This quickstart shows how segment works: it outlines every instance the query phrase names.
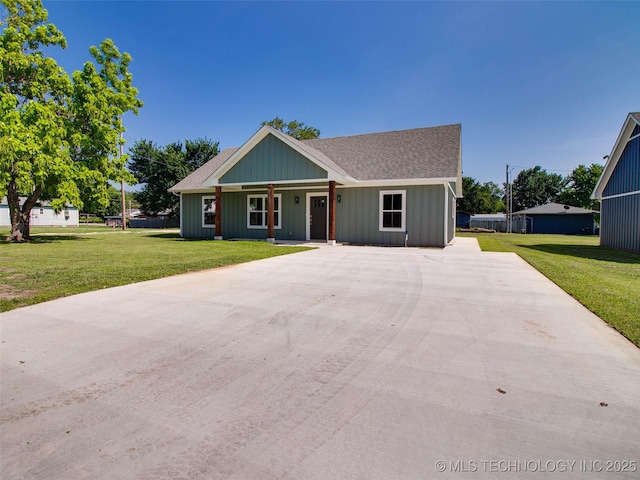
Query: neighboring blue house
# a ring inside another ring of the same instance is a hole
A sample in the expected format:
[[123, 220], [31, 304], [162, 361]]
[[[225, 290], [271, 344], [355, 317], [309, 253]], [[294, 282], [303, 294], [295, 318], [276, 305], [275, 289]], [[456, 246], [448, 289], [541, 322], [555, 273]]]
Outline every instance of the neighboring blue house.
[[[599, 212], [578, 207], [554, 203], [550, 203], [512, 213], [514, 221], [526, 221], [526, 233], [549, 234], [593, 234], [595, 231], [595, 216]], [[524, 229], [524, 223], [520, 224]]]
[[169, 190], [180, 194], [181, 236], [188, 238], [291, 240], [318, 240], [334, 244], [338, 242], [379, 245], [408, 245], [441, 247], [448, 244], [455, 236], [456, 198], [461, 197], [461, 125], [443, 126], [342, 137], [300, 141], [268, 126], [263, 126], [239, 148], [228, 148]]
[[628, 115], [606, 163], [601, 176], [591, 197], [601, 201], [600, 233], [600, 244], [604, 246], [637, 252], [640, 252], [640, 111]]
[[456, 227], [459, 228], [469, 228], [470, 222], [470, 221], [472, 214], [468, 212], [460, 210], [457, 210], [456, 215]]

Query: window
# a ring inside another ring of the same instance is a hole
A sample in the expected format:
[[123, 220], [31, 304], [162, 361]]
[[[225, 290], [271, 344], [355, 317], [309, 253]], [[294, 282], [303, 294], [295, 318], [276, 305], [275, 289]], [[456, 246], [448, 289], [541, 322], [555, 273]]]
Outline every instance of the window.
[[[249, 195], [247, 198], [248, 209], [247, 214], [247, 228], [267, 228], [268, 202], [268, 195]], [[280, 212], [281, 194], [276, 194], [274, 197], [274, 228], [280, 228]]]
[[405, 223], [406, 211], [405, 207], [406, 201], [406, 190], [398, 190], [394, 191], [381, 191], [380, 196], [379, 231], [390, 231], [405, 232]]
[[211, 228], [215, 227], [215, 214], [216, 210], [215, 203], [215, 196], [202, 196], [202, 228]]

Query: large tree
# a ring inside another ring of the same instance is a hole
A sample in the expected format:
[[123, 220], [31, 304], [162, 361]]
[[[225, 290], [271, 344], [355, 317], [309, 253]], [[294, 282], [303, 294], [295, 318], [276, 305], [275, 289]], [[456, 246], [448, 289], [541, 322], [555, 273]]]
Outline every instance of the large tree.
[[457, 199], [457, 209], [471, 213], [496, 213], [504, 210], [505, 207], [502, 198], [503, 193], [499, 186], [492, 182], [488, 182], [481, 184], [474, 178], [466, 176], [462, 178], [463, 192], [463, 198]]
[[597, 182], [601, 175], [604, 167], [599, 164], [593, 163], [588, 167], [584, 165], [580, 165], [574, 169], [570, 175], [565, 180], [567, 184], [565, 190], [560, 194], [559, 201], [562, 203], [583, 208], [590, 209], [599, 210], [599, 200], [591, 200], [591, 195]]
[[177, 216], [179, 212], [179, 198], [167, 190], [219, 153], [219, 143], [205, 138], [199, 138], [195, 140], [186, 140], [184, 145], [180, 142], [175, 142], [163, 147], [158, 147], [154, 142], [143, 139], [135, 142], [130, 151], [130, 158], [129, 169], [144, 187], [134, 195], [139, 204], [144, 214], [155, 215], [170, 208], [172, 216]]
[[[21, 241], [29, 238], [30, 211], [40, 200], [50, 200], [53, 208], [60, 210], [70, 203], [82, 209], [84, 197], [103, 205], [109, 204], [108, 181], [135, 181], [125, 167], [126, 157], [118, 156], [119, 135], [123, 130], [121, 118], [127, 112], [137, 113], [142, 105], [128, 69], [131, 58], [127, 53], [121, 54], [111, 39], [104, 40], [99, 47], [90, 47], [91, 60], [85, 63], [83, 68], [70, 75], [43, 51], [55, 46], [66, 48], [66, 38], [53, 24], [47, 23], [48, 15], [40, 0], [2, 0], [0, 17], [3, 30], [0, 40], [0, 197], [7, 195], [11, 221], [11, 232], [7, 241]], [[20, 206], [20, 196], [27, 197]]]
[[300, 140], [314, 139], [320, 137], [320, 130], [314, 127], [308, 126], [301, 122], [294, 120], [287, 122], [278, 117], [276, 117], [269, 121], [263, 121], [261, 125], [268, 125], [276, 129], [285, 133], [290, 136]]
[[557, 201], [565, 185], [565, 180], [561, 175], [547, 172], [539, 166], [533, 168], [524, 170], [519, 173], [513, 182], [511, 190], [513, 206], [513, 211], [517, 211], [548, 203]]

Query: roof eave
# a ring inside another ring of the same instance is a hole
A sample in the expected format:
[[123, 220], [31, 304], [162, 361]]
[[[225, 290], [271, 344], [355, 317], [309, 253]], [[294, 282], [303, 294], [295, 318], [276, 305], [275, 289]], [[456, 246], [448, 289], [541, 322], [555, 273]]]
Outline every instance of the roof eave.
[[604, 167], [601, 175], [591, 195], [591, 199], [602, 199], [602, 194], [622, 154], [627, 142], [622, 140], [626, 137], [629, 136], [635, 126], [636, 125], [640, 125], [640, 121], [634, 117], [630, 112], [626, 119]]

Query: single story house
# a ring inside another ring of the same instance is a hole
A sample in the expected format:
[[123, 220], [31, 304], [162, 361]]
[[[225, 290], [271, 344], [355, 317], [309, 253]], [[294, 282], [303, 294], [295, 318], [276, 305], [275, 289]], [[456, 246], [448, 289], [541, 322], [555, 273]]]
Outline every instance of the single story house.
[[636, 252], [640, 252], [640, 111], [628, 115], [604, 167], [603, 172], [592, 194], [592, 198], [601, 200], [600, 230], [600, 245]]
[[169, 190], [180, 195], [180, 232], [186, 238], [292, 240], [318, 240], [333, 244], [337, 242], [379, 245], [445, 246], [455, 237], [455, 199], [461, 196], [461, 124], [350, 136], [300, 141], [268, 126], [263, 126], [239, 148], [227, 148]]
[[514, 221], [521, 220], [521, 229], [525, 228], [526, 221], [526, 233], [549, 234], [593, 234], [596, 228], [595, 217], [599, 212], [578, 207], [560, 204], [551, 202], [551, 203], [530, 208], [512, 213]]
[[[79, 212], [77, 208], [72, 206], [67, 206], [64, 210], [57, 212], [53, 209], [48, 201], [42, 201], [31, 209], [30, 220], [30, 226], [50, 226], [79, 227]], [[0, 203], [0, 226], [11, 226], [11, 222], [8, 201], [5, 196]], [[27, 197], [19, 197], [19, 204], [22, 206]]]

